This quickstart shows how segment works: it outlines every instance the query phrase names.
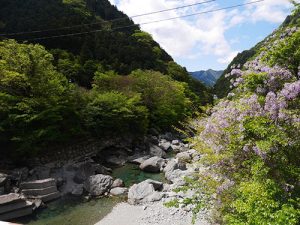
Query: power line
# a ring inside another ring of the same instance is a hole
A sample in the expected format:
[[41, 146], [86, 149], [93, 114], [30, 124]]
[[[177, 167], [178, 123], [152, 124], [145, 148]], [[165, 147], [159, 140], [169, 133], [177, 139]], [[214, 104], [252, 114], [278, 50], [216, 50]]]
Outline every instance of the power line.
[[[153, 21], [145, 22], [143, 23], [130, 25], [126, 26], [118, 27], [111, 29], [113, 31], [125, 28], [128, 28], [143, 25], [147, 25], [161, 22], [166, 21], [175, 20], [175, 19], [191, 17], [194, 16], [204, 14], [230, 9], [244, 6], [254, 4], [265, 1], [266, 0], [256, 0], [258, 1], [254, 1], [242, 4], [234, 5], [217, 9], [190, 14], [181, 16], [164, 19]], [[56, 38], [63, 37], [75, 36], [87, 34], [100, 32], [104, 30], [102, 29], [98, 30], [96, 30], [83, 32], [73, 33], [69, 34], [59, 35], [44, 37], [29, 39], [27, 41], [43, 40]]]
[[141, 17], [149, 15], [157, 14], [170, 11], [186, 8], [199, 5], [215, 2], [217, 0], [207, 0], [209, 1], [204, 1], [192, 4], [185, 5], [173, 8], [166, 9], [142, 14], [136, 15], [130, 17], [126, 17], [118, 18], [110, 20], [92, 23], [83, 24], [70, 26], [65, 26], [65, 27], [49, 29], [32, 31], [28, 31], [12, 33], [4, 34], [0, 34], [0, 36], [13, 36], [27, 34], [33, 34], [45, 32], [56, 31], [81, 27], [95, 25], [106, 23], [109, 23], [129, 19]]

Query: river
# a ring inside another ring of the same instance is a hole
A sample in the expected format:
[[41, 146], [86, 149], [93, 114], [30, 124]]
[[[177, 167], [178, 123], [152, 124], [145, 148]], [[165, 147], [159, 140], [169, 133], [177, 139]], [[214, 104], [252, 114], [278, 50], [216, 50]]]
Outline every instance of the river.
[[[31, 225], [93, 225], [97, 222], [104, 218], [108, 213], [110, 213], [114, 206], [119, 203], [126, 200], [124, 197], [104, 197], [88, 201], [83, 198], [79, 198], [70, 196], [66, 196], [56, 201], [47, 204], [47, 208], [39, 210], [32, 215], [28, 217], [23, 218], [14, 222]], [[137, 165], [127, 164], [124, 166], [113, 170], [112, 176], [115, 178], [119, 178], [123, 180], [126, 187], [129, 187], [135, 183], [138, 183], [147, 179], [151, 179], [159, 181], [166, 182], [163, 173], [158, 174], [148, 173], [141, 171]]]

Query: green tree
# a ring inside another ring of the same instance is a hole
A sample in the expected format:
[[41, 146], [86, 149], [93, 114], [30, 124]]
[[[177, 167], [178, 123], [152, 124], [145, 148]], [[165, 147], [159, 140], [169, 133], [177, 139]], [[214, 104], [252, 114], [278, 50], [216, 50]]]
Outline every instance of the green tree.
[[3, 145], [11, 146], [18, 150], [17, 155], [34, 154], [41, 146], [51, 142], [59, 142], [64, 140], [80, 131], [80, 127], [73, 121], [79, 118], [76, 112], [76, 108], [75, 103], [72, 99], [72, 94], [74, 87], [68, 83], [67, 79], [61, 74], [57, 72], [52, 64], [53, 56], [40, 45], [32, 45], [18, 44], [13, 40], [0, 42], [0, 103], [1, 107], [0, 112], [1, 117], [0, 124], [0, 136], [4, 137], [1, 141]]
[[99, 136], [115, 134], [128, 134], [128, 133], [141, 135], [145, 133], [147, 129], [148, 123], [148, 111], [146, 107], [141, 104], [141, 100], [138, 94], [132, 97], [128, 97], [121, 93], [115, 92], [111, 92], [99, 93], [95, 92], [95, 93], [91, 95], [91, 100], [87, 105], [83, 112], [85, 123], [87, 127], [91, 131], [93, 135]]

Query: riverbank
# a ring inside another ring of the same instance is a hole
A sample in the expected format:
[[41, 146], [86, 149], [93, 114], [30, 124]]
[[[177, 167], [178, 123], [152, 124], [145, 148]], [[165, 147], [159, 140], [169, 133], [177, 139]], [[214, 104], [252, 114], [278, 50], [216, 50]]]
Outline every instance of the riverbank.
[[[112, 210], [118, 214], [119, 207], [125, 205], [125, 211], [121, 209], [125, 216], [123, 220], [126, 225], [132, 223], [126, 219], [127, 213], [142, 216], [134, 219], [139, 225], [142, 220], [147, 224], [156, 224], [150, 219], [155, 218], [159, 222], [166, 220], [177, 221], [179, 225], [183, 222], [191, 221], [192, 215], [190, 206], [181, 205], [181, 209], [168, 209], [162, 204], [177, 198], [183, 199], [196, 193], [191, 190], [187, 193], [178, 193], [173, 190], [185, 184], [184, 177], [192, 177], [194, 173], [200, 169], [194, 162], [198, 161], [201, 156], [187, 143], [183, 143], [179, 137], [173, 136], [170, 132], [164, 135], [150, 136], [146, 137], [142, 146], [116, 147], [112, 146], [87, 155], [76, 159], [64, 160], [30, 168], [15, 169], [6, 176], [9, 191], [14, 191], [19, 194], [21, 199], [27, 197], [22, 184], [30, 181], [34, 183], [46, 182], [48, 178], [55, 184], [62, 198], [58, 204], [49, 204], [47, 209], [38, 210], [33, 216], [29, 216], [25, 224], [52, 224], [52, 220], [57, 224], [82, 224], [81, 222], [72, 220], [74, 212], [82, 217], [94, 218], [87, 223], [92, 225], [106, 216]], [[129, 207], [127, 203], [123, 203], [114, 210], [114, 206], [122, 201], [116, 202], [109, 198], [103, 202], [106, 210], [102, 210], [102, 200], [95, 200], [107, 196], [128, 197], [128, 202], [133, 205]], [[70, 201], [67, 196], [88, 200], [82, 202]], [[140, 210], [141, 206], [144, 213], [133, 213]], [[120, 225], [119, 221], [112, 221], [112, 224]], [[89, 199], [96, 204], [90, 204]], [[133, 212], [127, 212], [130, 208]]]
[[[192, 225], [192, 212], [189, 212], [182, 209], [172, 208], [168, 208], [163, 205], [163, 201], [145, 205], [131, 205], [127, 203], [120, 203], [114, 207], [111, 213], [110, 213], [99, 222], [94, 225]], [[209, 225], [209, 223], [205, 217], [207, 215], [205, 211], [200, 212], [196, 221], [195, 225]]]

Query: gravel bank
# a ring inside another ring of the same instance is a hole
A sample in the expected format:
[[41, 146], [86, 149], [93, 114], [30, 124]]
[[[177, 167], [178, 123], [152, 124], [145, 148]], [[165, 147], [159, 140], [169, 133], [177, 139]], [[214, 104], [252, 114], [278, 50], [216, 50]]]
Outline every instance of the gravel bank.
[[[162, 202], [158, 202], [156, 203], [150, 204], [143, 206], [137, 205], [139, 206], [134, 206], [127, 203], [121, 203], [114, 207], [113, 211], [109, 214], [102, 220], [94, 225], [191, 225], [192, 217], [191, 212], [188, 212], [174, 208], [168, 208], [164, 207]], [[199, 218], [195, 225], [209, 225], [209, 223], [203, 218]]]

